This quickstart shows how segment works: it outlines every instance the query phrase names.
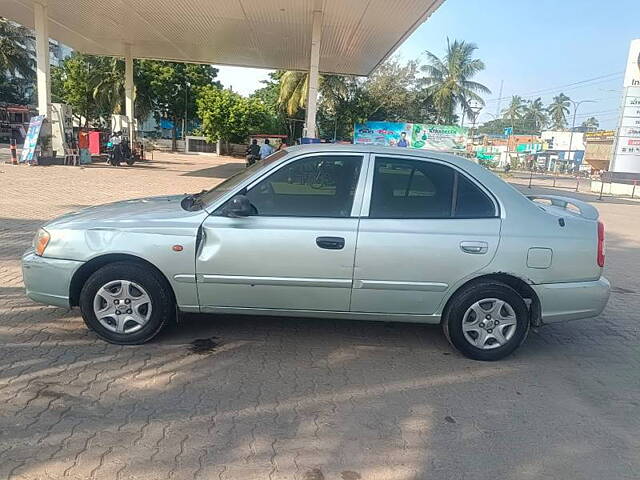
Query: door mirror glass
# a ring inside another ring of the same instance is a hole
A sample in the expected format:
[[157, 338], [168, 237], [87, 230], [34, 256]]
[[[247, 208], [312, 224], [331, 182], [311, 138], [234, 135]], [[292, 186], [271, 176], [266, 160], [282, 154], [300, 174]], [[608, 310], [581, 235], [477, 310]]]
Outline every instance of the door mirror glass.
[[243, 195], [236, 195], [229, 200], [224, 208], [223, 213], [225, 216], [234, 217], [243, 217], [248, 216], [254, 213], [254, 209], [251, 204], [251, 203], [247, 197]]

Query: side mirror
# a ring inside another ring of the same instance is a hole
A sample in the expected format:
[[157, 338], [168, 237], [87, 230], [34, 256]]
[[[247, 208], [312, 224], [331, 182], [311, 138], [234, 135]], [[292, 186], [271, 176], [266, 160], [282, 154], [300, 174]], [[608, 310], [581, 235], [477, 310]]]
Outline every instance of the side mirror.
[[223, 211], [223, 215], [230, 217], [245, 217], [250, 215], [254, 213], [254, 209], [249, 200], [246, 196], [242, 195], [236, 195], [229, 200]]

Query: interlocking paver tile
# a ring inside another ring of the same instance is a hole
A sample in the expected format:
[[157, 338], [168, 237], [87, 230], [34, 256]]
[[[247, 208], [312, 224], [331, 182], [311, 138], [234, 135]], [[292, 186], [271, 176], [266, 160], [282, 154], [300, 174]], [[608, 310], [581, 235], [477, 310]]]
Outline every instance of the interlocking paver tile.
[[[146, 346], [122, 347], [105, 344], [85, 329], [78, 311], [35, 305], [24, 296], [19, 260], [40, 223], [80, 207], [142, 196], [189, 192], [209, 187], [241, 168], [242, 161], [222, 157], [155, 154], [155, 160], [129, 168], [0, 166], [0, 479], [233, 479], [362, 480], [385, 479], [636, 479], [640, 477], [640, 275], [640, 203], [629, 200], [597, 202], [607, 227], [607, 274], [616, 288], [605, 312], [599, 318], [545, 327], [532, 332], [526, 344], [512, 358], [492, 364], [469, 361], [451, 350], [436, 327], [327, 320], [187, 316], [182, 323]], [[206, 355], [193, 354], [188, 348], [193, 339], [218, 337], [220, 345]]]

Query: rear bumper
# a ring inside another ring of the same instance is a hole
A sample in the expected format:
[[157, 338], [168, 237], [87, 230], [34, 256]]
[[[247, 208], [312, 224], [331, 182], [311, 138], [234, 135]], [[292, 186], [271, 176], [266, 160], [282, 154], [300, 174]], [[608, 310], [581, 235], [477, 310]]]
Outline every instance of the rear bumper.
[[531, 285], [541, 301], [543, 323], [551, 323], [593, 317], [599, 315], [605, 307], [610, 295], [610, 283], [604, 276], [596, 281]]
[[33, 250], [29, 250], [22, 256], [22, 266], [23, 278], [26, 288], [26, 295], [35, 302], [69, 308], [70, 307], [69, 300], [70, 282], [74, 273], [83, 262], [68, 260], [55, 259], [36, 256]]

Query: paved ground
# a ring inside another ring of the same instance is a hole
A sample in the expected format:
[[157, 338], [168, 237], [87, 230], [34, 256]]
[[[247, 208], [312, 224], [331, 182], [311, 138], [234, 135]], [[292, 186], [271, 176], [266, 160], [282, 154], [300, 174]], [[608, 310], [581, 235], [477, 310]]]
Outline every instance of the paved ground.
[[[494, 364], [469, 361], [451, 350], [437, 328], [413, 325], [313, 320], [193, 316], [149, 345], [127, 348], [105, 344], [86, 330], [77, 312], [35, 305], [24, 297], [18, 258], [40, 223], [64, 212], [117, 198], [200, 190], [239, 168], [236, 160], [162, 155], [154, 162], [130, 168], [0, 166], [0, 479], [297, 479], [301, 480], [448, 479], [636, 479], [640, 477], [640, 277], [640, 203], [626, 200], [598, 203], [608, 228], [608, 272], [615, 289], [605, 313], [597, 319], [545, 327], [531, 334], [526, 344], [510, 359]], [[214, 339], [213, 349], [196, 354], [191, 347], [195, 339]]]

